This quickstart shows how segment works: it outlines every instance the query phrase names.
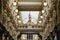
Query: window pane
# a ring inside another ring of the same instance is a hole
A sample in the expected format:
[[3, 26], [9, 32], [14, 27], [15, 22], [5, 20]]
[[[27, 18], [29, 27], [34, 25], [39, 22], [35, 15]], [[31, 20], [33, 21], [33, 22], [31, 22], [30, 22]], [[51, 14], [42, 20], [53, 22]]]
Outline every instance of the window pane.
[[28, 14], [29, 16], [29, 11], [21, 11], [22, 16], [22, 20], [25, 25], [27, 23], [29, 19]]
[[28, 23], [29, 19], [30, 21], [29, 16], [30, 14], [31, 18], [31, 23], [37, 24], [38, 17], [39, 11], [21, 11], [23, 23], [25, 24]]
[[34, 22], [32, 23], [37, 24], [38, 17], [39, 11], [31, 11], [31, 22]]

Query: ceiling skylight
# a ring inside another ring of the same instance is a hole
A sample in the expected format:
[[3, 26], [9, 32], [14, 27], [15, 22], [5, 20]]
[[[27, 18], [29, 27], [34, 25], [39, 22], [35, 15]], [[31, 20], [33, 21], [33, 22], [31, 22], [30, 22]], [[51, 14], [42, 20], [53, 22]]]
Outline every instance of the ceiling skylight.
[[[31, 23], [37, 24], [38, 17], [39, 11], [21, 11], [22, 19], [24, 24], [27, 24], [29, 20], [32, 20], [31, 21]], [[29, 14], [31, 17], [31, 19], [30, 19], [29, 18]]]

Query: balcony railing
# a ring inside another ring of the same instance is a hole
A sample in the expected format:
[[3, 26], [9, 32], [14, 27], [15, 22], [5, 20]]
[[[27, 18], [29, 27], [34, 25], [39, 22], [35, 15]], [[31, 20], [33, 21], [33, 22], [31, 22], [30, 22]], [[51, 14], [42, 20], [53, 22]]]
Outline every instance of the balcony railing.
[[28, 31], [26, 30], [31, 31], [40, 31], [44, 28], [42, 26], [38, 26], [36, 25], [32, 26], [28, 26], [24, 25], [26, 26], [22, 25], [24, 26], [18, 26], [17, 29], [19, 31], [25, 31], [23, 30]]

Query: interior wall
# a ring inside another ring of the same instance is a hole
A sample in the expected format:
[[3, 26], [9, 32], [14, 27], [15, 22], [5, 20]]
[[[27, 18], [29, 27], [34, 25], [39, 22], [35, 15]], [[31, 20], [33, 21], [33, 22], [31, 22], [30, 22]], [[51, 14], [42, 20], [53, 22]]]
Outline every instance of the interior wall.
[[0, 22], [0, 40], [14, 40], [10, 34], [2, 24]]

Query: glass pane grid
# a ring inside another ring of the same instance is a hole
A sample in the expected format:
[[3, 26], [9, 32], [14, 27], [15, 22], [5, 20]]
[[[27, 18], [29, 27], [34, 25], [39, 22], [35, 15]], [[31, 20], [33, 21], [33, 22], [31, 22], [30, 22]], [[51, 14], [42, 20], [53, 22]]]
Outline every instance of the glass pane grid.
[[[39, 13], [39, 11], [20, 11], [22, 15], [22, 18], [23, 24], [27, 24], [29, 20], [31, 20], [32, 25], [33, 24], [37, 24], [38, 17]], [[32, 19], [29, 19], [29, 14], [31, 18]]]

